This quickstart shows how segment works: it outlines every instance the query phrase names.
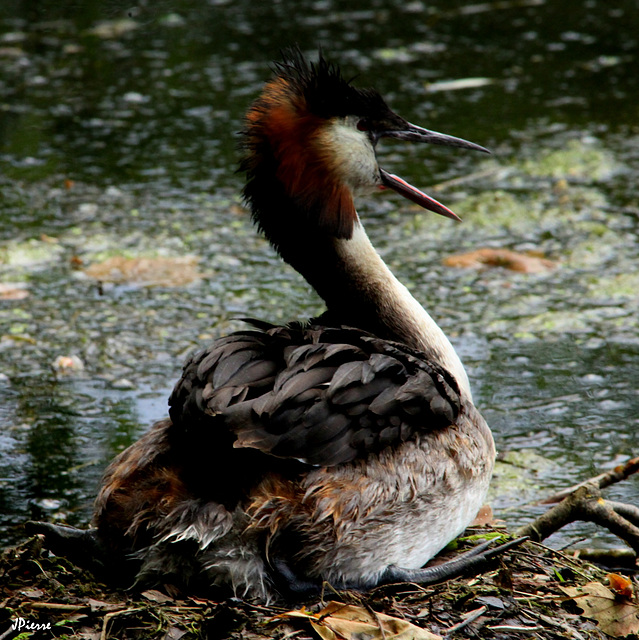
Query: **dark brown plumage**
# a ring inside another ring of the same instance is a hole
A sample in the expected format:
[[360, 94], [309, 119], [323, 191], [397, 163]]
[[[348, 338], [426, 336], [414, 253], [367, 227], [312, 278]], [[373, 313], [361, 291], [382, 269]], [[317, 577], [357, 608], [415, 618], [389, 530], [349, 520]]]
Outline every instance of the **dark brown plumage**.
[[186, 365], [183, 374], [170, 399], [170, 416], [176, 430], [198, 443], [208, 429], [211, 433], [206, 439], [228, 441], [228, 433], [234, 434], [235, 447], [256, 449], [280, 458], [293, 458], [312, 465], [329, 466], [340, 464], [409, 440], [416, 432], [444, 428], [455, 421], [460, 411], [459, 388], [449, 373], [404, 345], [383, 340], [360, 330], [310, 325], [306, 328], [272, 327], [263, 332], [239, 332], [216, 342], [213, 347], [194, 356]]

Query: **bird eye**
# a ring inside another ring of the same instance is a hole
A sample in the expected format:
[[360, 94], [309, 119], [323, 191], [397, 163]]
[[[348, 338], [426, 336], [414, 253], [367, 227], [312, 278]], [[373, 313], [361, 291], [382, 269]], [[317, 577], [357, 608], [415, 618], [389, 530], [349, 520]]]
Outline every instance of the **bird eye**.
[[358, 121], [357, 125], [357, 129], [361, 131], [369, 131], [370, 129], [369, 123], [368, 123], [366, 119], [362, 119]]

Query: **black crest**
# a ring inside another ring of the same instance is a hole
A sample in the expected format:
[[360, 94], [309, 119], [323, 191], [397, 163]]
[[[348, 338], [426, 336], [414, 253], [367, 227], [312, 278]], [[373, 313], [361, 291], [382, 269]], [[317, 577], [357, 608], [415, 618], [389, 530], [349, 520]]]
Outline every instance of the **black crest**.
[[320, 51], [317, 63], [310, 63], [304, 56], [298, 47], [292, 47], [282, 51], [282, 61], [274, 63], [274, 72], [287, 81], [293, 90], [304, 97], [308, 110], [315, 115], [326, 118], [353, 115], [377, 119], [387, 117], [391, 111], [379, 93], [373, 89], [358, 89], [342, 76], [340, 68], [327, 60]]

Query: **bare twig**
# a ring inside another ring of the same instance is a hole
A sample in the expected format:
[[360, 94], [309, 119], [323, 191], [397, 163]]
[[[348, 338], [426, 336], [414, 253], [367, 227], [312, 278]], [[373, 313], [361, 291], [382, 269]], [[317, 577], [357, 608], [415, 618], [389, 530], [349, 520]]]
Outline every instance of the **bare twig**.
[[483, 606], [479, 608], [468, 613], [464, 619], [460, 622], [454, 625], [444, 632], [444, 637], [447, 638], [463, 629], [473, 622], [488, 610], [488, 606]]
[[383, 624], [378, 614], [368, 603], [364, 603], [365, 607], [375, 620], [377, 625], [380, 632], [381, 640], [387, 640], [386, 632], [383, 627]]
[[487, 628], [496, 631], [506, 631], [520, 633], [528, 633], [532, 631], [537, 631], [545, 629], [541, 626], [524, 626], [504, 625], [488, 626]]
[[110, 612], [105, 615], [103, 621], [103, 625], [100, 637], [100, 640], [106, 640], [108, 636], [108, 625], [111, 620], [116, 617], [122, 615], [139, 611], [142, 608], [137, 607], [135, 608], [123, 609], [116, 611]]
[[584, 640], [584, 636], [581, 634], [573, 627], [568, 626], [565, 622], [540, 613], [536, 614], [540, 620], [548, 625], [557, 627], [561, 629], [571, 637], [575, 638], [578, 640]]
[[560, 502], [581, 487], [587, 484], [593, 485], [600, 489], [605, 488], [613, 484], [623, 480], [639, 471], [639, 457], [635, 457], [623, 465], [620, 465], [611, 471], [604, 473], [561, 491], [537, 503], [538, 504], [555, 504]]
[[45, 602], [35, 602], [30, 604], [30, 607], [34, 609], [50, 610], [55, 611], [74, 611], [85, 608], [88, 608], [88, 605], [84, 603], [76, 604], [68, 604]]

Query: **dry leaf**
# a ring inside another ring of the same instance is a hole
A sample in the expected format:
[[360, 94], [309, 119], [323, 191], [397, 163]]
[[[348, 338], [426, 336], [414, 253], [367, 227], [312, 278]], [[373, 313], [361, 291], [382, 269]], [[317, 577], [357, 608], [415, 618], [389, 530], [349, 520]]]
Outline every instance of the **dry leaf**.
[[350, 640], [354, 638], [365, 638], [369, 640], [442, 640], [441, 636], [434, 634], [427, 630], [416, 626], [404, 620], [383, 614], [374, 612], [361, 606], [349, 605], [332, 601], [323, 610], [315, 614], [302, 610], [289, 612], [277, 617], [284, 617], [305, 618], [309, 620], [313, 628], [323, 640]]
[[630, 599], [633, 595], [632, 581], [625, 577], [615, 573], [609, 573], [607, 576], [610, 589], [616, 594], [622, 598]]
[[202, 278], [205, 274], [199, 273], [197, 266], [200, 259], [194, 256], [143, 258], [129, 258], [122, 256], [113, 256], [100, 263], [95, 263], [89, 266], [84, 272], [87, 276], [103, 282], [138, 284], [145, 286], [159, 286], [172, 287], [183, 286]]
[[486, 595], [488, 596], [482, 596], [478, 597], [473, 601], [480, 604], [485, 605], [492, 608], [499, 609], [506, 609], [506, 603], [501, 599], [495, 596]]
[[176, 626], [171, 626], [167, 631], [162, 640], [180, 640], [187, 632], [187, 631]]
[[121, 604], [111, 603], [90, 598], [88, 598], [87, 601], [93, 613], [98, 612], [106, 612], [118, 610], [121, 608]]
[[162, 604], [168, 602], [174, 602], [174, 598], [171, 597], [159, 591], [154, 589], [150, 589], [143, 592], [141, 594], [143, 597], [151, 601]]
[[494, 519], [492, 509], [490, 505], [486, 504], [481, 507], [476, 516], [470, 526], [476, 527], [480, 526], [484, 526], [493, 523]]
[[444, 259], [443, 265], [462, 268], [479, 268], [487, 266], [502, 267], [515, 271], [527, 273], [537, 273], [551, 270], [556, 267], [556, 263], [540, 256], [529, 253], [519, 253], [506, 249], [483, 248], [468, 253], [452, 255]]
[[583, 616], [596, 621], [603, 632], [613, 637], [618, 638], [639, 633], [639, 609], [636, 604], [620, 601], [616, 598], [614, 593], [602, 584], [598, 582], [591, 582], [581, 587], [560, 587], [583, 611]]

